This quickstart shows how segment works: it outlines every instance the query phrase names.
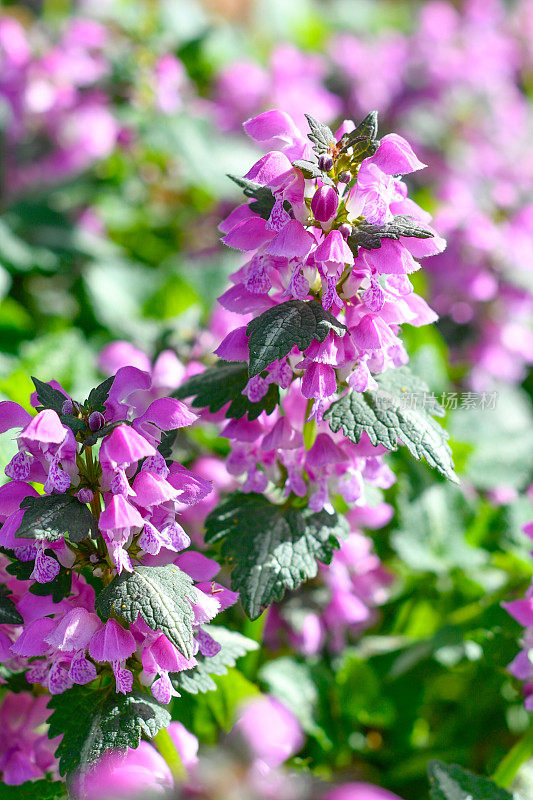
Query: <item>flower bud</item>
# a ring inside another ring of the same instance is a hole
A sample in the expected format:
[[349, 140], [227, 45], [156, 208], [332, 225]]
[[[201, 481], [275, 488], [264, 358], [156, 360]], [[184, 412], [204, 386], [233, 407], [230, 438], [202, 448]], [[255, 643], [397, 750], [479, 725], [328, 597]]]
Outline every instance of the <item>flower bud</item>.
[[88, 488], [81, 488], [77, 493], [78, 500], [83, 503], [89, 503], [93, 500], [94, 495], [92, 490]]
[[73, 414], [74, 408], [72, 400], [68, 397], [64, 402], [62, 406], [62, 413], [65, 414]]
[[350, 172], [346, 170], [346, 171], [341, 172], [338, 176], [338, 181], [346, 184], [350, 182], [352, 178], [352, 176]]
[[318, 164], [319, 168], [323, 171], [328, 172], [332, 169], [333, 165], [333, 159], [330, 154], [324, 153], [319, 157]]
[[344, 239], [346, 240], [349, 236], [352, 230], [351, 224], [347, 223], [343, 223], [338, 229]]
[[105, 418], [101, 412], [96, 411], [91, 413], [88, 419], [89, 428], [94, 432], [98, 430], [104, 426], [105, 422]]
[[338, 196], [334, 188], [330, 186], [322, 186], [317, 190], [312, 199], [311, 204], [311, 209], [317, 221], [325, 223], [332, 219], [336, 214], [338, 206]]

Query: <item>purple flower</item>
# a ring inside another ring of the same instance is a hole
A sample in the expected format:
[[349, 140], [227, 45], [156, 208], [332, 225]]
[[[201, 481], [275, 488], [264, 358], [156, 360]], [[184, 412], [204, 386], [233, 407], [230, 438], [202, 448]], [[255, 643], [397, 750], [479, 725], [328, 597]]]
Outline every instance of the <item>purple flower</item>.
[[333, 187], [329, 186], [322, 186], [314, 193], [311, 203], [311, 209], [316, 220], [322, 223], [326, 223], [333, 219], [337, 212], [339, 199], [337, 193]]
[[131, 633], [120, 625], [113, 619], [109, 619], [102, 628], [97, 629], [91, 638], [89, 646], [89, 653], [92, 658], [99, 662], [111, 661], [121, 661], [125, 660], [132, 655], [136, 648], [135, 640]]

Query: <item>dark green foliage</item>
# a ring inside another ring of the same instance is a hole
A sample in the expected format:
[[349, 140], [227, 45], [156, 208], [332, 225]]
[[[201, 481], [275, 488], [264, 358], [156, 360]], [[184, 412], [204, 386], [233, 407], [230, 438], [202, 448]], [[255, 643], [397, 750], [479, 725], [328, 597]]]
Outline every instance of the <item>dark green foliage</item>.
[[235, 493], [223, 501], [211, 512], [206, 521], [206, 541], [212, 543], [222, 542], [222, 555], [232, 567], [232, 588], [239, 593], [244, 610], [251, 619], [257, 618], [271, 603], [281, 600], [286, 590], [294, 590], [304, 581], [316, 576], [318, 568], [317, 561], [329, 563], [335, 550], [339, 548], [339, 540], [347, 534], [348, 526], [343, 518], [324, 512], [314, 513], [308, 508], [300, 510], [276, 506], [260, 495]]
[[195, 600], [192, 579], [174, 564], [159, 567], [137, 566], [132, 573], [124, 572], [114, 577], [112, 581], [101, 593], [97, 599], [97, 605], [102, 614], [109, 618], [113, 614], [132, 624], [140, 615], [153, 630], [161, 630], [187, 659], [193, 656], [193, 611], [188, 598]]
[[225, 415], [228, 418], [240, 418], [247, 414], [249, 420], [254, 420], [264, 411], [270, 415], [279, 403], [279, 386], [270, 383], [267, 394], [258, 402], [253, 403], [242, 393], [248, 381], [248, 365], [244, 362], [232, 362], [220, 361], [217, 365], [206, 370], [202, 373], [191, 378], [172, 394], [180, 400], [193, 396], [192, 406], [198, 408], [208, 407], [211, 412], [218, 412], [225, 404], [230, 403]]
[[444, 413], [436, 400], [429, 392], [428, 386], [404, 366], [381, 374], [376, 377], [379, 386], [377, 390], [363, 393], [349, 392], [331, 405], [324, 417], [333, 432], [341, 430], [346, 437], [357, 444], [365, 432], [373, 445], [380, 444], [390, 450], [396, 450], [401, 442], [416, 459], [425, 458], [429, 465], [436, 468], [450, 480], [457, 481], [453, 466], [450, 447], [447, 442], [448, 434], [433, 418], [432, 414], [440, 416]]
[[95, 537], [98, 533], [98, 523], [85, 504], [81, 503], [76, 497], [68, 494], [55, 494], [25, 498], [21, 503], [21, 507], [26, 509], [20, 525], [15, 535], [20, 538], [54, 542], [63, 537], [68, 538], [71, 542], [78, 543], [90, 536]]
[[253, 198], [253, 202], [250, 203], [250, 209], [267, 221], [271, 214], [275, 201], [274, 195], [269, 188], [248, 179], [238, 177], [231, 175], [227, 175], [230, 179], [243, 189], [245, 196], [249, 198]]
[[[60, 570], [55, 578], [51, 581], [47, 583], [39, 583], [35, 581], [30, 588], [30, 592], [35, 595], [41, 596], [52, 595], [53, 602], [58, 603], [63, 599], [70, 595], [72, 583], [72, 570], [68, 569], [61, 565]], [[53, 551], [47, 549], [46, 554], [50, 556], [54, 555]]]
[[349, 149], [352, 148], [351, 163], [358, 163], [375, 153], [379, 146], [379, 141], [376, 139], [378, 130], [378, 111], [371, 111], [364, 119], [353, 131], [345, 135], [342, 140], [341, 152], [345, 152]]
[[34, 377], [31, 377], [37, 392], [38, 401], [42, 404], [36, 409], [39, 411], [46, 409], [52, 409], [57, 413], [62, 423], [70, 428], [76, 434], [86, 429], [86, 423], [82, 420], [70, 414], [64, 414], [62, 411], [63, 405], [67, 399], [64, 394], [60, 391]]
[[29, 781], [19, 785], [9, 785], [2, 783], [1, 795], [3, 800], [66, 800], [67, 796], [67, 789], [65, 783], [58, 781], [54, 781], [43, 779], [36, 781]]
[[304, 351], [315, 341], [323, 342], [331, 330], [341, 337], [346, 331], [345, 326], [340, 322], [316, 300], [305, 302], [297, 299], [293, 299], [272, 307], [249, 323], [246, 331], [249, 337], [249, 350], [250, 358], [249, 373], [251, 377], [260, 373], [273, 362], [284, 357], [296, 346], [300, 351]]
[[428, 766], [428, 773], [431, 787], [430, 792], [431, 800], [513, 800], [512, 795], [507, 791], [486, 778], [478, 776], [456, 765], [448, 765], [434, 759]]
[[0, 584], [0, 624], [18, 625], [23, 623], [23, 619], [17, 610], [13, 601], [10, 597], [10, 593], [8, 587], [4, 584]]
[[108, 399], [110, 390], [114, 381], [114, 376], [111, 376], [90, 391], [89, 395], [84, 405], [88, 413], [91, 413], [95, 411], [105, 412], [105, 401]]
[[128, 748], [137, 748], [143, 735], [149, 739], [170, 723], [170, 713], [150, 695], [134, 692], [126, 695], [116, 694], [114, 686], [103, 689], [94, 685], [82, 686], [76, 685], [63, 693], [52, 697], [48, 705], [53, 711], [49, 719], [49, 738], [63, 735], [55, 755], [60, 759], [59, 768], [61, 776], [75, 772], [84, 772], [108, 750], [124, 751]]
[[353, 253], [357, 257], [359, 247], [368, 250], [379, 249], [383, 238], [397, 240], [401, 237], [431, 238], [435, 235], [423, 227], [415, 219], [405, 215], [396, 215], [391, 223], [373, 224], [364, 222], [354, 227], [347, 241]]

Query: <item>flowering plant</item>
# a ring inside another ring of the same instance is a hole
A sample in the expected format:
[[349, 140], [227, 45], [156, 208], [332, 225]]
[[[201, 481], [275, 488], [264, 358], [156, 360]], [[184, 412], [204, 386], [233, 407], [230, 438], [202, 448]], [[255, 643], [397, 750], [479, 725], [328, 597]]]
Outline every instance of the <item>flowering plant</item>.
[[[43, 687], [53, 696], [50, 735], [63, 737], [57, 751], [60, 773], [86, 770], [106, 749], [138, 745], [142, 733], [153, 736], [171, 720], [164, 707], [178, 693], [172, 680], [179, 672], [193, 670], [200, 661], [220, 655], [222, 646], [206, 627], [219, 611], [234, 603], [238, 596], [213, 581], [219, 565], [199, 553], [188, 550], [191, 541], [177, 520], [180, 510], [201, 500], [211, 491], [210, 483], [165, 456], [165, 439], [170, 432], [192, 423], [195, 417], [178, 399], [152, 396], [150, 374], [128, 366], [93, 390], [83, 404], [72, 400], [58, 383], [46, 384], [35, 379], [34, 416], [12, 401], [0, 403], [1, 430], [17, 429], [18, 451], [5, 468], [10, 481], [1, 487], [2, 604], [2, 646], [8, 675], [22, 670], [29, 684]], [[26, 762], [19, 760], [15, 783], [35, 776], [36, 765], [30, 757]], [[72, 716], [73, 706], [85, 711], [84, 724]], [[87, 736], [87, 749], [73, 746], [73, 736], [80, 745]], [[121, 721], [118, 729], [109, 723], [118, 716]]]
[[[531, 568], [519, 528], [532, 512], [518, 493], [532, 480], [526, 385], [499, 397], [494, 377], [517, 384], [530, 360], [528, 255], [528, 56], [526, 39], [528, 0], [504, 19], [497, 1], [427, 2], [401, 32], [350, 34], [338, 3], [329, 3], [323, 54], [305, 25], [297, 35], [305, 50], [283, 41], [272, 47], [269, 62], [235, 61], [236, 40], [183, 27], [178, 4], [81, 2], [63, 21], [58, 3], [15, 3], [0, 18], [3, 169], [0, 250], [3, 299], [0, 311], [0, 459], [7, 472], [0, 482], [0, 765], [5, 800], [123, 800], [137, 796], [259, 800], [416, 800], [430, 792], [432, 800], [512, 800], [507, 788], [533, 750], [526, 709], [531, 708]], [[200, 26], [211, 12], [230, 13], [231, 2], [201, 3]], [[472, 370], [448, 369], [445, 340]], [[525, 769], [511, 788], [528, 798]], [[237, 186], [245, 200], [226, 216]], [[98, 369], [109, 378], [89, 393]], [[444, 760], [494, 775], [491, 781]], [[29, 374], [41, 375], [30, 399]], [[272, 17], [283, 26], [280, 4]]]
[[[428, 390], [405, 366], [408, 356], [398, 335], [403, 322], [421, 326], [436, 318], [423, 299], [414, 293], [408, 275], [420, 267], [415, 258], [441, 251], [445, 244], [428, 225], [429, 216], [407, 197], [407, 187], [397, 175], [423, 167], [404, 138], [391, 134], [377, 141], [377, 115], [371, 112], [358, 126], [347, 120], [335, 134], [326, 126], [309, 116], [310, 135], [305, 139], [287, 114], [272, 110], [244, 123], [249, 135], [266, 147], [276, 147], [260, 159], [238, 183], [250, 200], [234, 210], [221, 226], [226, 244], [246, 253], [247, 262], [231, 275], [232, 286], [218, 299], [224, 310], [244, 317], [245, 324], [229, 331], [216, 350], [222, 362], [188, 379], [173, 395], [180, 398], [193, 397], [192, 405], [229, 418], [222, 431], [232, 445], [226, 468], [232, 475], [245, 477], [241, 490], [223, 501], [206, 519], [206, 542], [222, 544], [222, 554], [233, 567], [232, 584], [251, 618], [258, 617], [269, 604], [317, 573], [317, 561], [328, 563], [348, 531], [347, 521], [336, 509], [365, 504], [365, 483], [386, 489], [395, 479], [382, 457], [402, 441], [416, 458], [423, 457], [450, 479], [455, 479], [445, 432], [427, 411], [406, 408], [401, 400], [403, 393]], [[428, 410], [437, 415], [444, 413], [435, 401]]]

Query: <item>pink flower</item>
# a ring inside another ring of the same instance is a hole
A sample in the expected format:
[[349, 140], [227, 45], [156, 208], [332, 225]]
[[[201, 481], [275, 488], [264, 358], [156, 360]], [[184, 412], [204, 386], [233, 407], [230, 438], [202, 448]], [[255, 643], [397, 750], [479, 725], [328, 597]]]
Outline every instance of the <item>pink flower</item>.
[[56, 763], [53, 754], [57, 746], [57, 741], [49, 740], [46, 733], [36, 731], [45, 723], [49, 713], [46, 707], [47, 700], [45, 696], [34, 697], [26, 692], [16, 694], [10, 693], [6, 694], [0, 707], [0, 769], [3, 781], [8, 785], [17, 785], [45, 777], [46, 773], [55, 770]]
[[133, 654], [136, 648], [136, 644], [132, 634], [113, 619], [109, 619], [102, 628], [99, 628], [92, 636], [89, 646], [89, 653], [97, 662], [114, 661], [123, 661]]
[[341, 786], [325, 795], [324, 800], [402, 800], [398, 796], [382, 788], [366, 783], [354, 783]]
[[267, 696], [260, 699], [251, 701], [240, 715], [232, 731], [239, 733], [247, 745], [253, 758], [259, 761], [268, 769], [273, 769], [279, 766], [298, 751], [302, 747], [304, 739], [303, 732], [299, 722], [289, 709], [273, 697]]
[[414, 153], [408, 142], [401, 136], [392, 132], [383, 137], [376, 153], [368, 161], [374, 164], [383, 172], [388, 175], [393, 175], [409, 173], [424, 168], [426, 165], [421, 162]]
[[337, 193], [333, 187], [329, 186], [322, 186], [314, 193], [311, 203], [311, 209], [317, 221], [324, 223], [329, 222], [337, 213], [339, 199]]

